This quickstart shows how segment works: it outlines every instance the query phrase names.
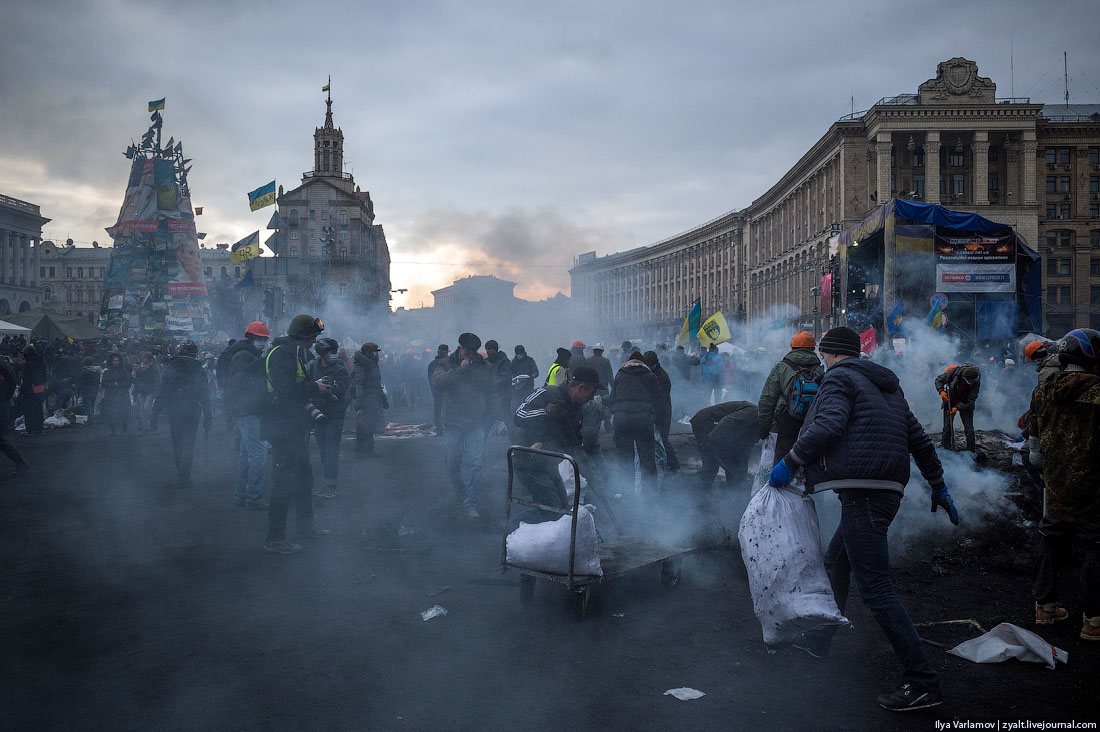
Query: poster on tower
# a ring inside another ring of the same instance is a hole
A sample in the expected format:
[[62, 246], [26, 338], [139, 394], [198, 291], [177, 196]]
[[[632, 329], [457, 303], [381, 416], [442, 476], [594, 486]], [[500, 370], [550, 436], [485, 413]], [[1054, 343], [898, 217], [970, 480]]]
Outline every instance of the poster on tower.
[[1015, 292], [1016, 286], [1015, 246], [1012, 232], [1000, 236], [987, 234], [966, 236], [937, 235], [935, 243], [936, 273], [935, 289], [939, 292], [965, 292], [970, 293]]

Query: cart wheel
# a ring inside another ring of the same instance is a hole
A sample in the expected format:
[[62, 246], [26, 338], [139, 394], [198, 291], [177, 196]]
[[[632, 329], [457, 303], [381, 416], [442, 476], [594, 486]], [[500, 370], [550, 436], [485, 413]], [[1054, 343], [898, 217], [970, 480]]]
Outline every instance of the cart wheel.
[[525, 575], [520, 577], [520, 603], [525, 606], [530, 606], [533, 602], [536, 578], [532, 576]]
[[577, 588], [573, 590], [573, 600], [574, 604], [573, 609], [575, 619], [580, 620], [585, 617], [590, 597], [590, 587], [586, 585], [582, 588]]
[[681, 561], [666, 560], [661, 563], [661, 579], [662, 585], [668, 588], [674, 587], [680, 584], [682, 578], [681, 565]]

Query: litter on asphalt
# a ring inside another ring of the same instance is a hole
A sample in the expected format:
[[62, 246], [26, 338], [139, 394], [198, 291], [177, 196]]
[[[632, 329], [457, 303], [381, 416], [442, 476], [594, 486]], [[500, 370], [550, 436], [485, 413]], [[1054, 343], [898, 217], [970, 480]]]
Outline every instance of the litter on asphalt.
[[692, 700], [700, 698], [705, 695], [705, 693], [695, 689], [687, 687], [680, 687], [665, 691], [663, 695], [670, 695], [680, 700]]
[[440, 605], [434, 605], [433, 607], [421, 613], [422, 620], [427, 621], [438, 616], [445, 616], [448, 611]]

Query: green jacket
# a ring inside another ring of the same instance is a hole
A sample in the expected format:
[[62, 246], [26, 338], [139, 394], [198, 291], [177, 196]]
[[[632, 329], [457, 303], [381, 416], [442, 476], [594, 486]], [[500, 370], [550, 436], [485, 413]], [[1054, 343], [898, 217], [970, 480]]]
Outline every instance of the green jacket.
[[1064, 372], [1036, 387], [1033, 393], [1030, 412], [1030, 433], [1039, 439], [1042, 456], [1042, 474], [1044, 482], [1044, 515], [1051, 518], [1082, 523], [1100, 523], [1100, 440], [1100, 374], [1080, 372]]
[[824, 370], [813, 348], [794, 348], [772, 368], [762, 390], [758, 403], [758, 435], [764, 440], [771, 430], [772, 424], [779, 421], [787, 412], [788, 393], [797, 370], [792, 364], [796, 364], [798, 368], [816, 368], [818, 377], [824, 375]]

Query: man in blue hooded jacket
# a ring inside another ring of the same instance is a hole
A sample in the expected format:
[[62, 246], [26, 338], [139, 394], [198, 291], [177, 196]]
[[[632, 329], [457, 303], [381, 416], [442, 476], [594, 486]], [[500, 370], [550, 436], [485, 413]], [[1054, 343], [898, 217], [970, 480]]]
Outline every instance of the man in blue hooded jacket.
[[[826, 332], [818, 345], [827, 369], [814, 404], [810, 408], [795, 445], [772, 470], [770, 483], [777, 486], [787, 485], [796, 469], [805, 468], [808, 491], [835, 490], [842, 504], [841, 521], [824, 556], [836, 603], [843, 612], [852, 576], [865, 606], [872, 612], [904, 667], [903, 680], [895, 691], [878, 696], [879, 705], [894, 712], [940, 705], [943, 696], [938, 675], [929, 662], [917, 632], [893, 586], [889, 565], [887, 531], [897, 511], [910, 474], [910, 454], [932, 489], [932, 512], [943, 506], [953, 524], [958, 524], [958, 514], [944, 484], [943, 471], [934, 446], [910, 410], [895, 373], [860, 356], [860, 338], [851, 328], [839, 327]], [[827, 654], [836, 625], [803, 634], [793, 645], [819, 659]]]

